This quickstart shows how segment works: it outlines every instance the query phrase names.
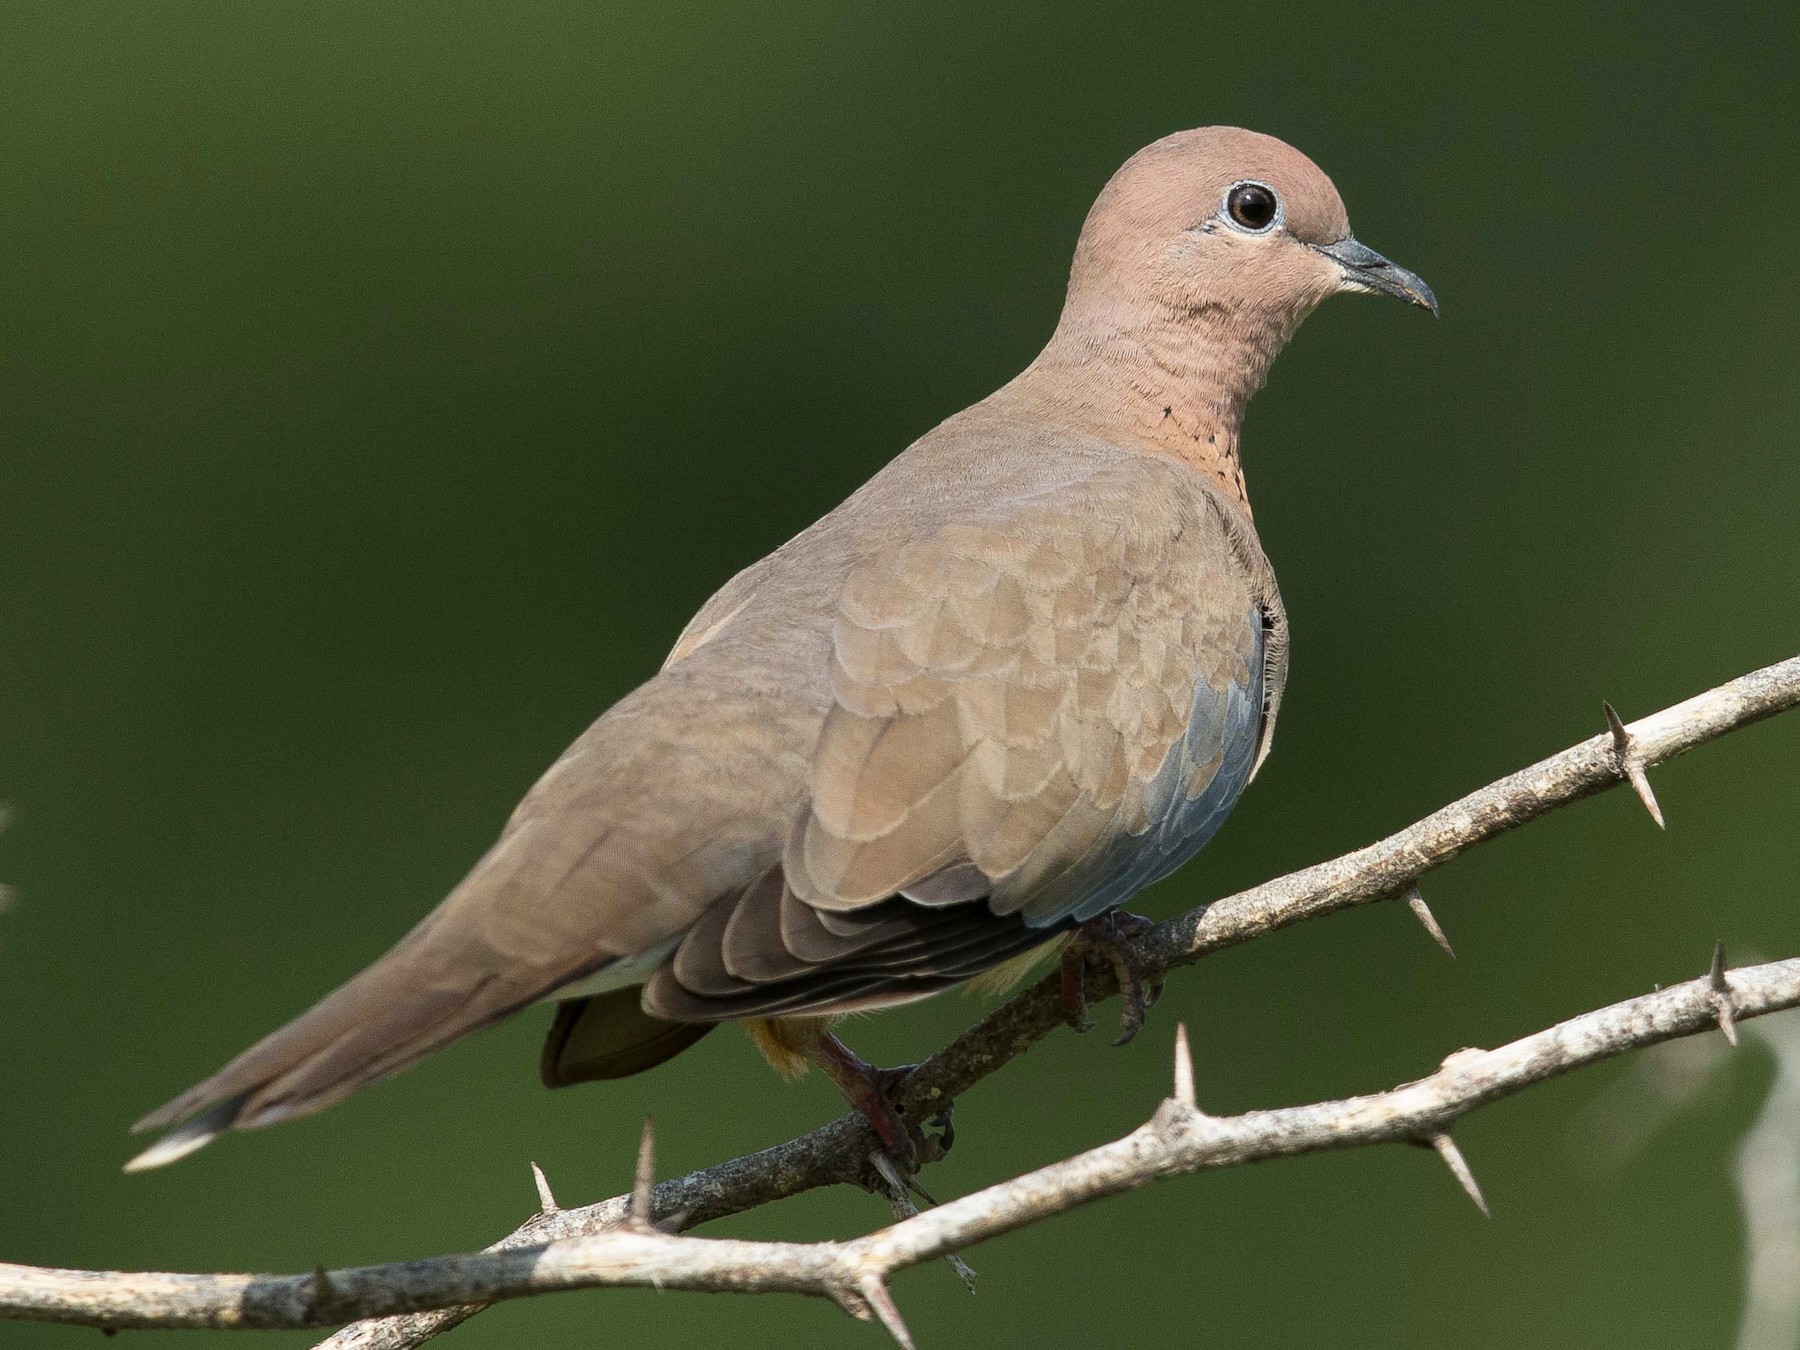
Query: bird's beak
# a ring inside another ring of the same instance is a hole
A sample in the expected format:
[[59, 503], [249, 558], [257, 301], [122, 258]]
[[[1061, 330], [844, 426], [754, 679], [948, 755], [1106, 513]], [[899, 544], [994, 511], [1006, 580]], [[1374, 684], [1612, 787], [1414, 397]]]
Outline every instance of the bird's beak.
[[1436, 317], [1440, 307], [1431, 288], [1416, 274], [1395, 264], [1350, 236], [1336, 243], [1314, 246], [1339, 267], [1345, 289], [1389, 295], [1429, 311]]

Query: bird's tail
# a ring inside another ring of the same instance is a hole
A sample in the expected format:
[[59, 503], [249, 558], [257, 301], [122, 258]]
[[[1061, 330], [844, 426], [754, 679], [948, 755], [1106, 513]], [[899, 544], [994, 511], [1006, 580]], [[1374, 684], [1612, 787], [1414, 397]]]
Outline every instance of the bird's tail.
[[133, 1131], [169, 1130], [158, 1142], [126, 1164], [126, 1171], [149, 1170], [184, 1158], [227, 1130], [257, 1128], [318, 1111], [369, 1083], [401, 1071], [434, 1050], [535, 1000], [558, 981], [557, 974], [513, 965], [455, 924], [434, 925], [435, 914], [419, 925], [383, 957], [287, 1025], [265, 1037], [211, 1076], [137, 1122]]

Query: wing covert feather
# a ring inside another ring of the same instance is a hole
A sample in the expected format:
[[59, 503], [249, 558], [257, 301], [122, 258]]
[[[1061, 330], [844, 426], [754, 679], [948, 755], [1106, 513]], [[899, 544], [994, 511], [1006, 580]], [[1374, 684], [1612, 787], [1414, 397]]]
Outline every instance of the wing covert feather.
[[[1266, 565], [1229, 508], [1200, 493], [1146, 494], [1158, 477], [1133, 463], [1107, 466], [1080, 482], [966, 515], [862, 557], [845, 580], [831, 635], [830, 707], [811, 763], [810, 799], [783, 855], [787, 882], [801, 902], [825, 912], [856, 910], [905, 891], [918, 904], [962, 903], [984, 895], [991, 910], [1047, 925], [1074, 912], [1115, 877], [1162, 874], [1193, 850], [1184, 846], [1197, 826], [1213, 827], [1247, 780], [1265, 717], [1264, 610], [1279, 606]], [[959, 884], [935, 887], [931, 878], [952, 868]]]

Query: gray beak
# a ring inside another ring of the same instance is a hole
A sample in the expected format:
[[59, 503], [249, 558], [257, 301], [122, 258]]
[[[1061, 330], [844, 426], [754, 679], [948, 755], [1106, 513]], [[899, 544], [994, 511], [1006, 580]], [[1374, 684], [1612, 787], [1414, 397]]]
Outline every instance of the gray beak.
[[1335, 243], [1314, 247], [1340, 267], [1346, 288], [1392, 296], [1427, 310], [1436, 317], [1439, 313], [1438, 303], [1431, 288], [1416, 274], [1395, 264], [1350, 236]]

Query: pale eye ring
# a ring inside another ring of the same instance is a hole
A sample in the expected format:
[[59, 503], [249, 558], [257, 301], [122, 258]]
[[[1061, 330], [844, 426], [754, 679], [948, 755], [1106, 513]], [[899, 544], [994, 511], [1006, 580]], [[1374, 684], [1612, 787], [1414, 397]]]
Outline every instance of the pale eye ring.
[[1245, 233], [1260, 235], [1268, 233], [1281, 223], [1285, 213], [1278, 195], [1269, 185], [1252, 180], [1245, 180], [1234, 184], [1226, 190], [1223, 205], [1223, 215], [1234, 228]]

